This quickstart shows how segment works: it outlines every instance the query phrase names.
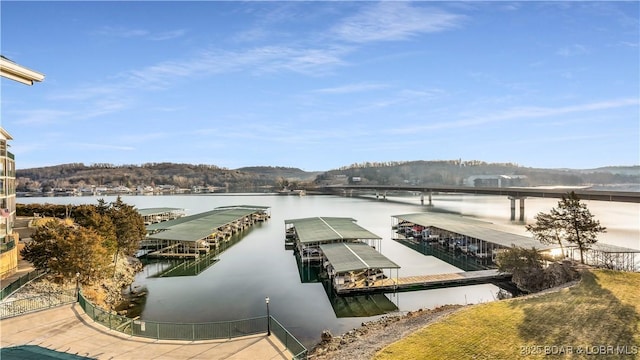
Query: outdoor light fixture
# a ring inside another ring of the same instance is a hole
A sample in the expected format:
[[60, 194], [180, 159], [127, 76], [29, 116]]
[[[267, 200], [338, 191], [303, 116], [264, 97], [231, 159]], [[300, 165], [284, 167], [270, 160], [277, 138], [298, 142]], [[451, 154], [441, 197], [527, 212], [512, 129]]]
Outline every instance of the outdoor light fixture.
[[76, 272], [76, 298], [78, 302], [79, 300], [79, 279], [80, 273], [78, 272]]
[[267, 309], [267, 335], [269, 336], [271, 335], [270, 326], [270, 321], [269, 304], [270, 300], [269, 297], [265, 297], [265, 301]]

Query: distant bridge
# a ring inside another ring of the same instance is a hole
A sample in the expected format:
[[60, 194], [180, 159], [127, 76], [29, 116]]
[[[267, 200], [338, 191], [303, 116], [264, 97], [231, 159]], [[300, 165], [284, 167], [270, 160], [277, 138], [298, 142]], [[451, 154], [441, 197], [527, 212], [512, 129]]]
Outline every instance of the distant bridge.
[[423, 186], [401, 185], [330, 185], [316, 187], [317, 191], [328, 193], [334, 193], [346, 195], [352, 195], [354, 191], [364, 191], [368, 190], [375, 191], [377, 196], [386, 197], [387, 192], [400, 192], [404, 191], [421, 193], [421, 204], [424, 204], [424, 195], [427, 194], [428, 198], [428, 205], [432, 206], [432, 196], [433, 192], [454, 193], [478, 194], [485, 195], [503, 195], [508, 197], [511, 201], [511, 220], [515, 221], [515, 200], [519, 200], [520, 210], [519, 220], [524, 222], [524, 201], [527, 197], [550, 198], [561, 198], [572, 191], [582, 200], [607, 201], [617, 202], [640, 203], [640, 192], [602, 191], [583, 188], [547, 188], [513, 187], [504, 188], [500, 187], [479, 187], [457, 186]]

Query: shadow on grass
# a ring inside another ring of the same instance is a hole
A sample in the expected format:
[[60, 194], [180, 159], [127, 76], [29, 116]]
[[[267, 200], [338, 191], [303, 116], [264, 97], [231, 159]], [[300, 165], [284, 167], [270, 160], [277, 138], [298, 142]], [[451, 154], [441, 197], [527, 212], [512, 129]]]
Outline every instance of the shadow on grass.
[[602, 287], [598, 280], [598, 275], [590, 272], [583, 272], [581, 284], [564, 291], [550, 294], [522, 301], [514, 301], [512, 306], [523, 309], [524, 318], [519, 327], [519, 336], [529, 344], [544, 346], [585, 347], [601, 346], [626, 347], [631, 348], [640, 346], [640, 341], [636, 337], [639, 331], [640, 316], [633, 305], [624, 304], [609, 290]]

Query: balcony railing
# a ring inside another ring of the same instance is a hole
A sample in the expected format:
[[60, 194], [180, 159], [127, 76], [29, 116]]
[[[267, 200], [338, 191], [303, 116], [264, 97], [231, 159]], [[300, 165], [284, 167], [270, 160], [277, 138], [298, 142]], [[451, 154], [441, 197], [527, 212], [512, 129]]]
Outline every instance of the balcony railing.
[[3, 253], [7, 251], [12, 250], [15, 246], [15, 241], [16, 240], [12, 239], [6, 242], [0, 243], [0, 253]]

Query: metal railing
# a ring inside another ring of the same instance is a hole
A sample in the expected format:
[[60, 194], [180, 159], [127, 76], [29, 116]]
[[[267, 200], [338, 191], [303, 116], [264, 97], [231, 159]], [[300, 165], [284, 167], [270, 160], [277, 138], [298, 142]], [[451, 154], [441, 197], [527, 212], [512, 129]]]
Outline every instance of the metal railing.
[[274, 318], [270, 315], [270, 325], [271, 331], [285, 346], [294, 356], [293, 357], [294, 360], [301, 359], [306, 359], [308, 351], [291, 333]]
[[12, 239], [6, 242], [0, 243], [0, 253], [3, 253], [12, 249], [15, 247], [15, 241], [16, 240]]
[[[233, 321], [201, 323], [169, 323], [132, 319], [98, 308], [86, 299], [80, 292], [77, 296], [74, 289], [61, 292], [54, 292], [26, 298], [0, 302], [0, 319], [4, 319], [71, 303], [78, 302], [88, 316], [96, 322], [111, 329], [133, 336], [152, 338], [160, 340], [183, 340], [188, 341], [203, 340], [228, 339], [264, 333], [269, 327], [273, 335], [277, 337], [293, 355], [293, 360], [306, 359], [308, 350], [272, 316], [264, 316]], [[24, 275], [1, 290], [1, 300], [10, 295], [27, 283], [46, 273], [42, 270], [35, 270]]]
[[2, 302], [0, 304], [0, 319], [3, 319], [17, 316], [46, 309], [76, 302], [76, 297], [73, 290], [69, 291], [52, 293], [25, 298]]
[[264, 316], [232, 321], [201, 323], [171, 323], [132, 319], [98, 308], [90, 302], [80, 292], [78, 299], [80, 305], [88, 316], [96, 322], [106, 327], [129, 335], [164, 340], [182, 340], [186, 341], [228, 339], [263, 333], [266, 333], [269, 318], [272, 332], [294, 356], [293, 359], [305, 359], [307, 355], [307, 349], [276, 320], [272, 317]]
[[46, 270], [34, 270], [22, 276], [0, 290], [0, 300], [5, 298], [29, 282], [37, 278], [46, 273]]

